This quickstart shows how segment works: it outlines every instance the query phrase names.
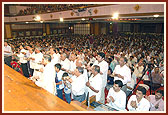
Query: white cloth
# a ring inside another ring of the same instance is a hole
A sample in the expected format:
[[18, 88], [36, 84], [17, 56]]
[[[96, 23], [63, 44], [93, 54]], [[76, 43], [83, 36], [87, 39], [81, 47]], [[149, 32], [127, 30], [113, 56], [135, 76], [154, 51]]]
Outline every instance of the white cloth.
[[97, 59], [93, 65], [94, 67], [94, 65], [98, 65], [100, 68], [100, 72], [101, 72], [104, 74], [100, 76], [102, 76], [102, 87], [105, 87], [107, 83], [107, 79], [108, 67], [108, 63], [107, 62], [103, 60], [102, 62], [98, 63]]
[[142, 77], [142, 73], [144, 68], [143, 66], [138, 67], [138, 64], [136, 64], [135, 69], [133, 73], [135, 76], [139, 78]]
[[51, 61], [52, 64], [54, 65], [58, 63], [60, 63], [60, 59], [59, 54], [58, 56], [55, 52], [53, 55], [53, 59]]
[[[35, 60], [30, 59], [30, 68], [33, 69], [34, 69], [35, 65]], [[35, 53], [34, 51], [32, 54], [31, 53], [29, 58], [35, 58]]]
[[39, 63], [43, 62], [42, 61], [43, 55], [40, 51], [40, 53], [35, 54], [34, 58], [35, 56], [35, 67], [33, 68], [37, 69], [40, 69], [42, 67]]
[[10, 46], [8, 45], [6, 46], [4, 46], [4, 51], [7, 51], [11, 53], [4, 52], [4, 56], [11, 56], [12, 54], [12, 50]]
[[114, 77], [114, 81], [116, 80], [120, 80], [124, 83], [122, 84], [126, 84], [131, 81], [131, 70], [129, 69], [130, 68], [125, 65], [122, 67], [119, 66], [121, 65], [116, 65], [116, 66], [113, 73], [118, 74], [119, 74], [124, 77], [124, 79], [116, 77]]
[[66, 58], [63, 62], [62, 59], [60, 63], [62, 66], [61, 68], [63, 68], [67, 70], [70, 70], [70, 63], [69, 59]]
[[70, 61], [70, 71], [74, 71], [76, 68], [76, 60], [74, 61]]
[[120, 90], [119, 92], [115, 92], [113, 88], [113, 87], [109, 89], [111, 90], [109, 90], [107, 98], [109, 98], [111, 100], [109, 97], [112, 96], [114, 98], [114, 102], [110, 101], [109, 104], [106, 105], [112, 106], [111, 107], [121, 111], [121, 110], [125, 111], [126, 109], [125, 110], [126, 104], [126, 95], [124, 91]]
[[85, 84], [85, 78], [83, 74], [81, 74], [81, 75], [77, 77], [75, 76], [72, 77], [72, 84], [71, 82], [72, 88], [72, 94], [76, 95], [75, 96], [79, 95], [83, 95], [84, 94], [86, 85]]
[[96, 90], [100, 91], [97, 93], [93, 91], [88, 87], [86, 88], [88, 88], [89, 96], [90, 97], [94, 95], [96, 95], [96, 101], [99, 101], [101, 97], [102, 81], [102, 78], [100, 74], [98, 73], [97, 75], [93, 77], [92, 75], [89, 79], [89, 81], [90, 85]]
[[49, 63], [44, 67], [43, 75], [44, 77], [43, 81], [44, 79], [43, 84], [44, 82], [43, 88], [46, 89], [46, 90], [54, 95], [55, 95], [56, 91], [55, 76], [56, 75], [55, 72], [55, 68], [53, 64]]
[[[132, 95], [128, 101], [127, 107], [129, 111], [149, 111], [150, 105], [149, 101], [147, 99], [143, 98], [141, 100], [138, 104], [137, 100], [136, 95]], [[130, 105], [131, 101], [136, 101], [137, 105], [137, 108], [136, 109], [134, 108]]]
[[58, 79], [59, 82], [62, 81], [62, 84], [59, 85], [59, 88], [56, 89], [63, 89], [64, 88], [64, 84], [62, 80], [62, 76], [64, 72], [65, 71], [60, 70], [58, 73], [56, 72]]
[[27, 63], [26, 57], [27, 59], [26, 54], [25, 56], [22, 52], [26, 53], [27, 51], [24, 49], [23, 49], [19, 52], [21, 53], [16, 55], [20, 58], [19, 59], [20, 63]]

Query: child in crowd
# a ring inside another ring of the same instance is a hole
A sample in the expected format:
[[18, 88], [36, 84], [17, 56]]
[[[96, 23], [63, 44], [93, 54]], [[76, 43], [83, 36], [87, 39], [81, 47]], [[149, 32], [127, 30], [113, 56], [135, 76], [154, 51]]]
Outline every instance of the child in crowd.
[[71, 91], [71, 85], [69, 81], [66, 79], [69, 79], [68, 73], [64, 72], [66, 73], [63, 73], [62, 78], [64, 85], [64, 91], [66, 100], [70, 105], [71, 99], [71, 95], [70, 97]]

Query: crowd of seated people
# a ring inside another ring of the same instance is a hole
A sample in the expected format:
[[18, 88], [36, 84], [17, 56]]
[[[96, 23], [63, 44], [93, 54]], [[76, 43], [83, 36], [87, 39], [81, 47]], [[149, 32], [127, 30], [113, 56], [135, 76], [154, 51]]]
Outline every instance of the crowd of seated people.
[[[150, 75], [148, 69], [146, 72], [142, 80], [147, 81], [154, 82], [155, 83], [159, 77], [159, 85], [156, 90], [163, 85], [164, 88], [164, 42], [163, 35], [151, 34], [142, 35], [140, 34], [119, 34], [97, 35], [80, 35], [58, 36], [47, 36], [40, 38], [23, 39], [13, 40], [7, 41], [12, 50], [13, 54], [13, 59], [18, 59], [18, 62], [21, 66], [22, 72], [23, 70], [23, 75], [27, 77], [37, 84], [39, 86], [62, 99], [64, 94], [67, 102], [70, 103], [72, 99], [81, 102], [86, 99], [86, 98], [89, 93], [89, 96], [96, 95], [96, 101], [103, 103], [108, 103], [108, 105], [118, 110], [141, 111], [147, 111], [152, 110], [159, 111], [163, 111], [164, 107], [162, 101], [163, 93], [164, 92], [160, 91], [155, 94], [156, 98], [155, 102], [150, 101], [150, 97], [145, 97], [147, 90], [140, 86], [137, 88], [136, 93], [137, 96], [133, 95], [130, 98], [130, 102], [128, 99], [128, 105], [126, 105], [126, 99], [128, 95], [132, 90], [137, 82], [137, 80], [141, 78], [144, 71], [149, 68], [149, 63], [151, 68], [151, 76]], [[106, 98], [104, 92], [105, 88], [109, 90], [108, 96]], [[140, 103], [146, 103], [139, 107]], [[27, 76], [27, 71], [30, 74]], [[150, 81], [152, 76], [153, 81]], [[118, 95], [123, 95], [122, 98]], [[161, 101], [162, 105], [159, 105]]]
[[30, 15], [37, 14], [46, 13], [55, 12], [59, 11], [70, 10], [82, 7], [92, 6], [94, 4], [41, 4], [37, 5], [29, 5], [31, 6], [26, 9], [21, 9], [18, 14], [19, 15]]

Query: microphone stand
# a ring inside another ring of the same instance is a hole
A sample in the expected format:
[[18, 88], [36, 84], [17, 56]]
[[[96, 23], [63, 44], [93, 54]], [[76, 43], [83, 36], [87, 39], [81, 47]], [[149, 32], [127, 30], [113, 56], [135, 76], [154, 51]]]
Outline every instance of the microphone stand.
[[137, 83], [137, 85], [136, 83], [133, 89], [129, 94], [127, 97], [129, 97], [135, 90], [137, 86], [142, 79], [148, 69], [146, 69], [146, 64], [143, 70], [143, 74], [142, 75]]

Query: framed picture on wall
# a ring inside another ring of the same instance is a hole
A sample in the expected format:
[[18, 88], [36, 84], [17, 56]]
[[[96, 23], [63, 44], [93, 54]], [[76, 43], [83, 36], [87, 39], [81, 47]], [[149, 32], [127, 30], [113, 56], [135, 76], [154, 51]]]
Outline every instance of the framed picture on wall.
[[26, 36], [30, 36], [30, 31], [26, 31]]
[[32, 35], [35, 36], [37, 35], [37, 32], [36, 31], [32, 31]]
[[24, 36], [24, 32], [18, 32], [19, 36]]

